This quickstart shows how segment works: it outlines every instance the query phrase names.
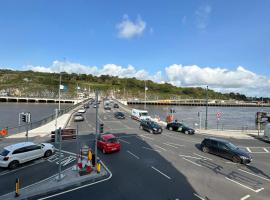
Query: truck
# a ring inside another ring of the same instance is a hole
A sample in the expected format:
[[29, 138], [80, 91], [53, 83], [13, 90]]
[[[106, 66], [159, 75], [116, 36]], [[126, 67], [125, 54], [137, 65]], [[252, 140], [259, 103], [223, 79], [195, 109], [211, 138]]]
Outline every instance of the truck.
[[131, 114], [131, 118], [139, 121], [144, 120], [149, 120], [152, 118], [148, 115], [148, 111], [144, 110], [132, 109]]

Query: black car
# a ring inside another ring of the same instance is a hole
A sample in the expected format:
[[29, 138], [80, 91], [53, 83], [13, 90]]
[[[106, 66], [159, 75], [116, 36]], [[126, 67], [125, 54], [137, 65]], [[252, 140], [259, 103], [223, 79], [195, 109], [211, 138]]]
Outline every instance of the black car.
[[86, 105], [85, 103], [83, 107], [85, 108], [89, 108], [89, 104], [87, 103]]
[[104, 108], [104, 110], [111, 110], [111, 107], [109, 105], [105, 105]]
[[173, 123], [168, 123], [166, 127], [169, 130], [173, 131], [177, 131], [187, 134], [194, 134], [195, 132], [195, 130], [184, 125], [184, 124], [177, 122], [171, 122]]
[[119, 108], [119, 106], [116, 102], [113, 107], [115, 108]]
[[252, 160], [252, 158], [249, 153], [240, 149], [236, 146], [230, 142], [222, 139], [212, 138], [206, 138], [202, 141], [201, 145], [201, 148], [203, 152], [207, 153], [211, 153], [227, 159], [231, 160], [236, 163], [240, 163], [247, 164], [251, 162]]
[[125, 117], [124, 113], [120, 112], [115, 112], [117, 113], [114, 113], [115, 118], [120, 119], [125, 119]]
[[152, 121], [148, 120], [141, 120], [140, 125], [140, 129], [148, 131], [151, 133], [157, 134], [161, 134], [163, 130], [162, 131], [162, 127], [158, 124]]

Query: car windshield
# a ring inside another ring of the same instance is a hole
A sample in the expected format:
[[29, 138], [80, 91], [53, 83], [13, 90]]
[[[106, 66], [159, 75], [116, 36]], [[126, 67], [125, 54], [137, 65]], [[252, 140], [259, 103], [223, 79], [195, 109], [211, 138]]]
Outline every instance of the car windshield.
[[0, 155], [3, 156], [7, 156], [10, 151], [6, 150], [7, 149], [3, 149], [0, 151]]
[[144, 113], [140, 113], [140, 116], [148, 116], [148, 113], [146, 112], [142, 112]]
[[125, 115], [124, 114], [120, 112], [118, 113], [117, 114], [117, 115], [121, 116]]
[[150, 122], [150, 125], [155, 128], [159, 128], [159, 125], [158, 124], [154, 122]]
[[229, 149], [234, 150], [239, 148], [233, 144], [229, 142], [227, 143], [226, 144], [226, 145]]
[[109, 143], [115, 143], [119, 141], [115, 138], [111, 138], [106, 141]]

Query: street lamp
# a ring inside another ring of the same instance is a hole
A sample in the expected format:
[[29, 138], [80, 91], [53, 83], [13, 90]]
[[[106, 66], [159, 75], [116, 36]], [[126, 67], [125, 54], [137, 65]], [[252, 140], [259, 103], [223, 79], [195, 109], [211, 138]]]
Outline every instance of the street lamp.
[[144, 81], [145, 85], [145, 92], [144, 105], [144, 109], [146, 109], [146, 92], [148, 89], [146, 86], [146, 81]]
[[208, 85], [206, 88], [206, 111], [205, 124], [205, 130], [207, 130], [208, 126]]

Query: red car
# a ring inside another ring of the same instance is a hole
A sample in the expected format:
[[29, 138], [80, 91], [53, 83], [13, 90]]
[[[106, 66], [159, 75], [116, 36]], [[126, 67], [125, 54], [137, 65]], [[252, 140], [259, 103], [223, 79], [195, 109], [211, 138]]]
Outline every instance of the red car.
[[120, 143], [117, 139], [113, 134], [107, 134], [105, 135], [101, 135], [98, 139], [97, 143], [97, 147], [105, 154], [106, 153], [108, 153], [116, 151], [120, 151], [120, 147], [121, 147]]

